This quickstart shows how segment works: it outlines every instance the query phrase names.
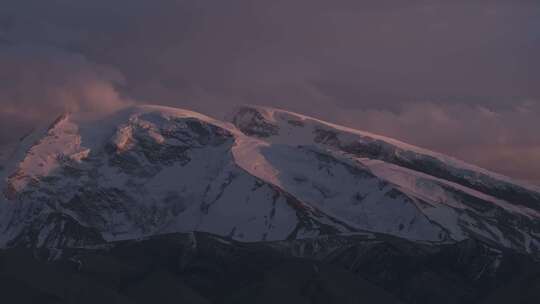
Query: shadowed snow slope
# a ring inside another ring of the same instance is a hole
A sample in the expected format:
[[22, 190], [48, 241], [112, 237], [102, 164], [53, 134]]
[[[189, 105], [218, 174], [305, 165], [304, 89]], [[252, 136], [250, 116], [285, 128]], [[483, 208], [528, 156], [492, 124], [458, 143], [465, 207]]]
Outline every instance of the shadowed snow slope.
[[48, 129], [35, 132], [21, 141], [17, 150], [0, 173], [3, 193], [0, 199], [0, 228], [3, 232], [0, 245], [59, 246], [84, 246], [112, 240], [129, 239], [170, 232], [205, 231], [246, 241], [294, 239], [321, 235], [358, 233], [368, 231], [383, 233], [418, 241], [445, 242], [476, 238], [521, 251], [538, 253], [540, 242], [540, 192], [536, 187], [516, 183], [507, 178], [445, 156], [379, 136], [335, 125], [287, 111], [251, 106], [238, 107], [230, 117], [230, 122], [223, 122], [186, 110], [154, 106], [141, 106], [123, 110], [100, 120], [85, 120], [75, 115], [62, 115]]

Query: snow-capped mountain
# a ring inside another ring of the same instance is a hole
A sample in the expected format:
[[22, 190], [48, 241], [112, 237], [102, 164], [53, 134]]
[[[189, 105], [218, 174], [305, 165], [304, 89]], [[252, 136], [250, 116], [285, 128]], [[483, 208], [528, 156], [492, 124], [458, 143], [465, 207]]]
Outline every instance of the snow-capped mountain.
[[0, 172], [2, 192], [0, 203], [1, 246], [23, 245], [40, 246], [78, 246], [171, 232], [204, 231], [244, 241], [300, 239], [313, 236], [364, 233], [368, 231], [388, 234], [416, 241], [449, 242], [473, 238], [536, 255], [540, 252], [540, 189], [515, 182], [510, 179], [448, 157], [387, 138], [339, 126], [301, 115], [281, 110], [250, 106], [238, 107], [226, 122], [185, 110], [154, 106], [140, 106], [123, 110], [105, 118], [91, 120], [73, 115], [62, 115], [47, 129], [35, 132], [24, 139]]

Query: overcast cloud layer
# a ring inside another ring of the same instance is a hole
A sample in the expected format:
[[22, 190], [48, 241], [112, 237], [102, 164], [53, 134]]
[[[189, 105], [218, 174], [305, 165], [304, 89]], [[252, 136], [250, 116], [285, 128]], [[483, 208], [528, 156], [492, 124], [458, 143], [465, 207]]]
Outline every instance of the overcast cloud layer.
[[540, 2], [525, 0], [459, 0], [455, 1], [425, 0], [323, 0], [222, 1], [196, 0], [47, 0], [3, 0], [0, 8], [0, 143], [11, 142], [37, 124], [45, 122], [64, 110], [102, 113], [135, 103], [155, 103], [189, 108], [220, 117], [233, 105], [248, 103], [281, 107], [396, 138], [461, 158], [501, 173], [540, 184], [540, 21]]

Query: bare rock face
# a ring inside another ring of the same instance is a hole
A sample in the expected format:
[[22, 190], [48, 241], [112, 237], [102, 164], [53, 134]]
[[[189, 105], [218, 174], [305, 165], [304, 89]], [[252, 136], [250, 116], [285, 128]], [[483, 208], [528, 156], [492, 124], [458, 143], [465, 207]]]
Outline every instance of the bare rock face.
[[100, 242], [133, 239], [166, 233], [203, 231], [247, 242], [293, 240], [324, 236], [339, 236], [369, 232], [386, 234], [410, 240], [445, 244], [473, 239], [525, 253], [538, 254], [540, 249], [540, 191], [534, 187], [517, 183], [507, 178], [442, 155], [379, 136], [335, 125], [302, 115], [274, 109], [257, 107], [240, 107], [231, 118], [231, 122], [223, 122], [186, 110], [152, 106], [141, 106], [124, 110], [99, 120], [87, 120], [71, 115], [62, 115], [48, 129], [35, 132], [24, 139], [0, 172], [1, 181], [0, 214], [1, 246], [59, 247], [90, 246]]

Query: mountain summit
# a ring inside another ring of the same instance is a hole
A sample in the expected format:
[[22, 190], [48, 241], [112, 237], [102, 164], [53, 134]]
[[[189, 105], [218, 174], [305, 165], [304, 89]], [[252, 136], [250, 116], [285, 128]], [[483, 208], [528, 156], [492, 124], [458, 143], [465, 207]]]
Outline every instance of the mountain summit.
[[87, 246], [108, 241], [132, 239], [164, 233], [198, 231], [213, 233], [242, 241], [253, 241], [299, 239], [325, 235], [376, 234], [381, 233], [416, 241], [442, 243], [474, 239], [523, 252], [536, 254], [540, 253], [540, 189], [516, 182], [508, 178], [446, 156], [384, 137], [340, 126], [288, 111], [255, 106], [244, 106], [236, 109], [227, 122], [186, 110], [156, 106], [139, 106], [123, 110], [98, 120], [89, 120], [73, 115], [62, 115], [50, 127], [27, 136], [1, 170], [0, 221], [1, 236], [0, 247], [19, 245], [37, 247]]

